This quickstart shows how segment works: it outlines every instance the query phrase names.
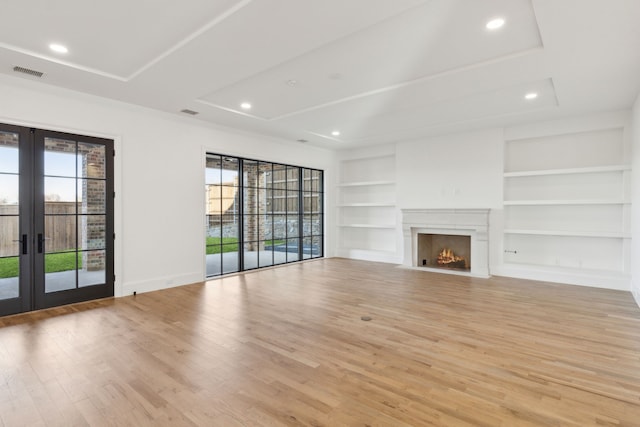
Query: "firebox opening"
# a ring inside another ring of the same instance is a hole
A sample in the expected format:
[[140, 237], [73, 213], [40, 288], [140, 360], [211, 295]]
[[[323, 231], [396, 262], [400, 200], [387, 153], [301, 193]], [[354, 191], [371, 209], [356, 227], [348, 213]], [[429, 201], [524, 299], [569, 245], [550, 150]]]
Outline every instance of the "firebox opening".
[[425, 267], [449, 269], [464, 271], [471, 271], [471, 240], [470, 236], [435, 234], [426, 234], [418, 233], [418, 260], [417, 264]]

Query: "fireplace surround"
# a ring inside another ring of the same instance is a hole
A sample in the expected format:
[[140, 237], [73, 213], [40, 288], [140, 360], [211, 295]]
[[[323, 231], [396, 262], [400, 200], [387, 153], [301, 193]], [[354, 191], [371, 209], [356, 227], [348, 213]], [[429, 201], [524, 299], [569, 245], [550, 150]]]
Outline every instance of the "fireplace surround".
[[[402, 220], [404, 251], [403, 266], [445, 273], [468, 275], [478, 277], [489, 277], [489, 209], [402, 209]], [[435, 235], [468, 236], [470, 241], [469, 269], [449, 269], [435, 268], [431, 265], [422, 265], [426, 256], [418, 251], [418, 242], [421, 235]]]

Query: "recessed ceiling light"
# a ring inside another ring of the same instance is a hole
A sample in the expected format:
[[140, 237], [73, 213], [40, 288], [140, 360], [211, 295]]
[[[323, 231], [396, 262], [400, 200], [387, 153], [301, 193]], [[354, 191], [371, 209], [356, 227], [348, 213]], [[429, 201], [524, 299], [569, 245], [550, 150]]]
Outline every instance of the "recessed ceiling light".
[[242, 109], [247, 110], [251, 109], [252, 107], [251, 103], [247, 102], [242, 102], [240, 106]]
[[525, 96], [525, 99], [530, 100], [536, 99], [538, 97], [538, 93], [532, 92], [531, 93], [527, 93]]
[[495, 30], [500, 28], [505, 24], [505, 20], [502, 18], [495, 18], [487, 22], [486, 27], [487, 29], [491, 30]]
[[337, 137], [338, 136], [340, 135], [340, 131], [336, 130], [335, 130], [331, 132], [332, 135]]
[[61, 53], [63, 54], [68, 53], [68, 49], [66, 46], [59, 44], [53, 43], [49, 45], [49, 48], [53, 51], [57, 53]]

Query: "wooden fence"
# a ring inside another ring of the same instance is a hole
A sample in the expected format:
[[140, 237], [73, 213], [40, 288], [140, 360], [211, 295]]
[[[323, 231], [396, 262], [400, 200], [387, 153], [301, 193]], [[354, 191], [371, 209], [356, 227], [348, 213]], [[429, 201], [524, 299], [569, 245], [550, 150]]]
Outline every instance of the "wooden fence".
[[[71, 250], [77, 248], [76, 239], [76, 230], [75, 203], [71, 202], [45, 202], [45, 226], [46, 248], [47, 252]], [[20, 249], [18, 243], [13, 241], [20, 239], [18, 216], [18, 205], [0, 205], [0, 225], [0, 256], [8, 256], [17, 255]]]

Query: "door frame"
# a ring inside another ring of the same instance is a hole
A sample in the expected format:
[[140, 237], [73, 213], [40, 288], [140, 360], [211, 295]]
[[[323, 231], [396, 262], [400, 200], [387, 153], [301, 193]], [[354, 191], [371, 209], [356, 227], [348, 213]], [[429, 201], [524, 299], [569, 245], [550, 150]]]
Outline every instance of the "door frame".
[[[115, 183], [115, 140], [111, 138], [92, 136], [53, 130], [31, 128], [24, 126], [0, 123], [0, 130], [17, 133], [20, 139], [20, 196], [19, 227], [21, 235], [26, 233], [28, 248], [27, 253], [20, 247], [20, 261], [19, 282], [20, 294], [18, 298], [0, 301], [0, 316], [112, 296], [115, 294], [115, 193], [114, 189]], [[44, 138], [65, 139], [79, 142], [96, 143], [105, 146], [105, 262], [105, 284], [94, 285], [47, 293], [45, 291], [44, 259], [46, 250], [39, 251], [38, 235], [44, 236]]]

